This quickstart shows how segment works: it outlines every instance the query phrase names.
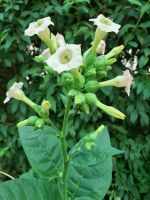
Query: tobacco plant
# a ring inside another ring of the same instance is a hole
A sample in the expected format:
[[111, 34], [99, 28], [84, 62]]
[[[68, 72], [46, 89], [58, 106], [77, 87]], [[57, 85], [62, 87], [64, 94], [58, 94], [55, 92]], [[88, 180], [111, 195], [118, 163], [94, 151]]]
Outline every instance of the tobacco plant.
[[111, 183], [112, 175], [112, 156], [123, 152], [111, 146], [109, 134], [107, 128], [102, 124], [99, 125], [95, 124], [95, 131], [88, 133], [72, 147], [68, 148], [66, 135], [69, 128], [68, 124], [69, 118], [73, 116], [72, 107], [84, 112], [86, 117], [90, 111], [90, 106], [97, 106], [102, 111], [113, 117], [124, 120], [125, 116], [122, 112], [111, 106], [106, 105], [97, 98], [96, 93], [101, 87], [125, 87], [125, 91], [129, 96], [132, 77], [128, 69], [122, 74], [110, 80], [105, 80], [109, 71], [113, 69], [113, 64], [117, 61], [116, 56], [120, 54], [124, 47], [123, 45], [113, 48], [110, 52], [106, 53], [106, 44], [104, 40], [109, 32], [113, 32], [118, 33], [120, 26], [109, 19], [100, 14], [96, 19], [90, 19], [96, 26], [95, 36], [89, 49], [82, 55], [80, 44], [67, 44], [63, 36], [59, 34], [54, 35], [48, 27], [54, 25], [50, 17], [43, 18], [35, 22], [31, 23], [25, 31], [25, 35], [30, 36], [36, 35], [44, 42], [47, 47], [40, 55], [35, 57], [34, 60], [43, 64], [43, 76], [48, 75], [55, 78], [57, 85], [64, 97], [63, 103], [65, 108], [64, 117], [61, 128], [57, 127], [51, 119], [51, 105], [48, 99], [43, 99], [40, 106], [27, 97], [23, 91], [23, 82], [15, 82], [10, 88], [6, 94], [6, 98], [3, 103], [7, 103], [12, 98], [22, 101], [32, 108], [36, 114], [18, 123], [19, 138], [29, 162], [31, 166], [31, 170], [18, 178], [13, 180], [4, 182], [0, 184], [0, 200], [14, 200], [18, 199], [29, 200], [102, 200], [106, 194]]

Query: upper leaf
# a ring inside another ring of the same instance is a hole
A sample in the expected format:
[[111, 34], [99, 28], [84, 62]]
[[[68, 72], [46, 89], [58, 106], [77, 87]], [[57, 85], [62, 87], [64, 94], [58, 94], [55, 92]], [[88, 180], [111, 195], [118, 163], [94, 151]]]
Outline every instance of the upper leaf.
[[68, 192], [70, 196], [71, 200], [78, 200], [76, 199], [85, 200], [102, 200], [107, 192], [109, 187], [111, 183], [112, 173], [112, 152], [109, 135], [107, 129], [105, 128], [97, 137], [95, 142], [95, 146], [89, 151], [89, 150], [85, 148], [80, 150], [78, 154], [70, 161], [68, 171]]
[[20, 127], [19, 130], [19, 134], [21, 142], [27, 157], [34, 171], [41, 177], [48, 179], [52, 179], [58, 177], [62, 174], [63, 168], [63, 159], [62, 154], [60, 141], [54, 133], [55, 133], [53, 129], [53, 128], [47, 126], [42, 129], [36, 130], [38, 131], [33, 131], [33, 127], [25, 126], [27, 127]]

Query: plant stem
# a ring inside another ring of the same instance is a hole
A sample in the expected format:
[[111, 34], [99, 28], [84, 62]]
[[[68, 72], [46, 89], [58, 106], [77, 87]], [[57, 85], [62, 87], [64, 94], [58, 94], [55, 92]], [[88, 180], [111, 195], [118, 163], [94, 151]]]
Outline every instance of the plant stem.
[[67, 200], [67, 175], [68, 165], [67, 154], [66, 139], [67, 126], [68, 122], [70, 108], [71, 102], [71, 97], [69, 96], [68, 95], [67, 100], [65, 112], [63, 123], [62, 132], [61, 144], [63, 153], [64, 161], [64, 170], [62, 179], [63, 183], [63, 194], [64, 200]]

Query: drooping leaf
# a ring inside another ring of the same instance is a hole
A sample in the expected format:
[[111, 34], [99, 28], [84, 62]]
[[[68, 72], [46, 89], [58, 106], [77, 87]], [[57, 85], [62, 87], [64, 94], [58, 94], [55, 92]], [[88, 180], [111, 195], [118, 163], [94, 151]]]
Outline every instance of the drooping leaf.
[[107, 192], [108, 189], [111, 183], [112, 171], [112, 156], [110, 140], [108, 132], [106, 128], [97, 136], [95, 143], [95, 146], [90, 150], [84, 148], [84, 151], [79, 151], [79, 153], [70, 161], [68, 171], [68, 191], [71, 200], [94, 200], [102, 200]]
[[54, 200], [54, 196], [55, 198], [55, 200], [61, 200], [60, 196], [59, 191], [56, 186], [56, 184], [53, 184], [50, 182], [45, 181], [41, 179], [32, 179], [20, 178], [15, 180], [7, 181], [5, 182], [0, 184], [0, 200]]
[[36, 130], [38, 131], [33, 131], [32, 127], [27, 126], [25, 127], [20, 127], [19, 130], [19, 134], [21, 142], [27, 157], [32, 167], [34, 172], [35, 172], [41, 177], [48, 179], [52, 179], [61, 175], [63, 168], [63, 161], [62, 156], [61, 145], [59, 140], [55, 134], [53, 128], [47, 126], [42, 129]]

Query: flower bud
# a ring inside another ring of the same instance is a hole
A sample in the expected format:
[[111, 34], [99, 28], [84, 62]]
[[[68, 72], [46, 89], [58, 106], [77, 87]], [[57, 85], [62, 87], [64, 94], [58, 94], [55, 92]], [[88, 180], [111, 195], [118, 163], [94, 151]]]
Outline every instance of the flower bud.
[[41, 118], [37, 120], [35, 124], [36, 127], [41, 128], [45, 125], [45, 123], [44, 119]]
[[96, 69], [95, 68], [91, 68], [89, 69], [88, 69], [86, 73], [86, 77], [91, 78], [95, 77], [96, 75]]
[[17, 124], [18, 127], [25, 126], [34, 126], [36, 122], [39, 118], [36, 116], [32, 116], [27, 119], [22, 121]]
[[74, 78], [72, 74], [68, 72], [64, 72], [62, 75], [60, 82], [61, 85], [71, 87], [74, 85]]
[[103, 71], [105, 70], [101, 71], [97, 71], [97, 77], [100, 79], [106, 77], [107, 77], [107, 71]]
[[105, 70], [107, 65], [108, 65], [108, 60], [107, 60], [105, 55], [100, 55], [102, 56], [99, 56], [96, 60], [94, 64], [95, 64], [95, 67], [97, 71], [101, 70]]
[[91, 93], [87, 93], [86, 95], [85, 93], [85, 98], [87, 103], [90, 105], [95, 105], [96, 104], [98, 100], [95, 94]]
[[43, 100], [41, 104], [43, 111], [44, 112], [49, 116], [49, 111], [51, 107], [51, 105], [49, 101]]
[[85, 84], [85, 88], [86, 92], [96, 93], [95, 92], [100, 88], [100, 85], [98, 81], [92, 80], [90, 81], [89, 81]]
[[90, 49], [89, 49], [84, 53], [83, 58], [83, 63], [84, 63], [86, 67], [92, 66], [94, 63], [96, 59], [96, 53], [94, 52]]
[[87, 114], [89, 114], [89, 105], [87, 103], [83, 103], [85, 104], [82, 104], [82, 110]]
[[57, 44], [60, 48], [60, 46], [65, 46], [66, 44], [64, 37], [64, 36], [58, 33], [56, 35]]
[[121, 53], [124, 48], [124, 45], [120, 45], [120, 46], [114, 48], [107, 54], [106, 55], [107, 60], [108, 59], [118, 55]]
[[74, 78], [74, 88], [79, 90], [83, 88], [85, 83], [85, 79], [83, 75], [77, 70], [79, 69], [72, 69], [71, 72]]
[[85, 103], [85, 96], [84, 95], [80, 93], [81, 94], [76, 95], [75, 98], [75, 104], [77, 105], [81, 105]]
[[104, 54], [105, 52], [106, 44], [104, 40], [101, 40], [96, 50], [97, 54]]
[[125, 119], [125, 115], [121, 112], [115, 108], [110, 106], [108, 106], [104, 104], [99, 101], [97, 101], [95, 105], [101, 109], [109, 115], [110, 115], [117, 118], [124, 120]]

